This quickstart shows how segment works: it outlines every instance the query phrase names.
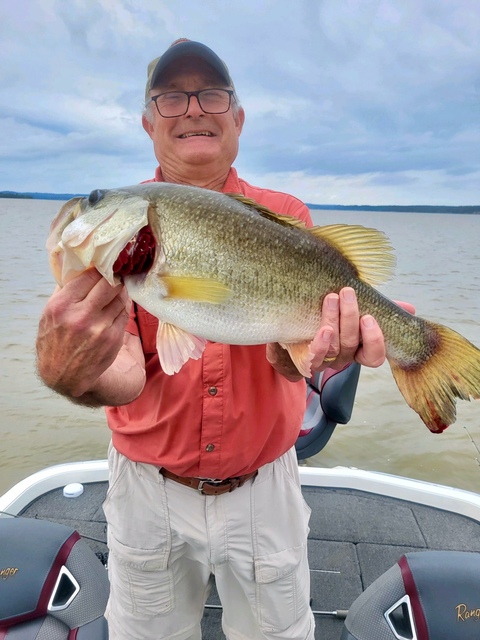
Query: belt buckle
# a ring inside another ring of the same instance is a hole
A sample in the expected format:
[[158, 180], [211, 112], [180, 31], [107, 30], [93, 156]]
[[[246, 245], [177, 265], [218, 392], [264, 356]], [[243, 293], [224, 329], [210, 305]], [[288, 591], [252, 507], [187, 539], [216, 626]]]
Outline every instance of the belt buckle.
[[218, 485], [224, 484], [226, 481], [222, 480], [210, 479], [206, 478], [208, 479], [200, 479], [198, 484], [197, 489], [202, 495], [205, 495], [203, 491], [203, 487], [205, 483], [209, 484]]

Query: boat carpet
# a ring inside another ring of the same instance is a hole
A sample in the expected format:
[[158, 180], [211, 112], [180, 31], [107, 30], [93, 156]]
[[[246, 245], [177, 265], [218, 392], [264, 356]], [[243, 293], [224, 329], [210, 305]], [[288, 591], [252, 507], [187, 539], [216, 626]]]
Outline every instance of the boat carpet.
[[[480, 551], [480, 523], [460, 515], [393, 498], [347, 489], [303, 487], [304, 496], [312, 511], [310, 523], [309, 548], [312, 606], [314, 612], [332, 612], [348, 608], [359, 594], [397, 561], [404, 553], [417, 550], [435, 549], [469, 551]], [[25, 508], [21, 515], [57, 521], [75, 527], [102, 559], [106, 559], [106, 521], [101, 507], [106, 491], [106, 482], [85, 484], [85, 491], [79, 498], [69, 499], [64, 497], [61, 489], [50, 492]], [[222, 609], [214, 587], [206, 606], [202, 627], [204, 640], [224, 640], [220, 622]], [[316, 638], [324, 640], [339, 640], [343, 622], [333, 616], [316, 613]]]

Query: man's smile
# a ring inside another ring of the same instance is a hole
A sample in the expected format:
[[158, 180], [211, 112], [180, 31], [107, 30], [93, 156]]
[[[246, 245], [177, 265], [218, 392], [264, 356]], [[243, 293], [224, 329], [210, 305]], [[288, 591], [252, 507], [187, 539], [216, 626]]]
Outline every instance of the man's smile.
[[196, 132], [190, 132], [184, 133], [178, 136], [179, 138], [183, 139], [196, 136], [201, 136], [212, 137], [215, 135], [214, 134], [208, 131], [200, 131]]

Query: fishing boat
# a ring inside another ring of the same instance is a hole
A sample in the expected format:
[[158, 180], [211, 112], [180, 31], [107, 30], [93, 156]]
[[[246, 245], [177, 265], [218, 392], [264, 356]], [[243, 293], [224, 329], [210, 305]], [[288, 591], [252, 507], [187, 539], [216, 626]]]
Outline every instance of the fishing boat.
[[[350, 371], [322, 376], [310, 381], [307, 394], [308, 406], [297, 449], [303, 494], [312, 511], [308, 546], [311, 577], [311, 604], [316, 620], [316, 638], [327, 640], [466, 640], [480, 637], [480, 495], [454, 488], [377, 472], [341, 467], [329, 469], [303, 466], [301, 460], [324, 446], [334, 431], [336, 421], [348, 421], [359, 371], [353, 367]], [[106, 525], [102, 505], [107, 489], [108, 466], [106, 460], [60, 464], [40, 471], [17, 483], [0, 498], [0, 639], [104, 640], [108, 638], [103, 609], [108, 595]], [[204, 640], [225, 639], [221, 627], [221, 606], [214, 584], [203, 615], [202, 630]], [[338, 387], [349, 400], [332, 416], [329, 407], [331, 388], [337, 397]], [[48, 635], [40, 635], [49, 623]]]

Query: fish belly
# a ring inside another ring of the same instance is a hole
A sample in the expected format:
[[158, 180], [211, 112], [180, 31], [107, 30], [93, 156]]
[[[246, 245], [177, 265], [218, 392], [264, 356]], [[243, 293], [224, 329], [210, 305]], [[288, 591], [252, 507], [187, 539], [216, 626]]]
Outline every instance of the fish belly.
[[314, 313], [315, 307], [307, 309], [294, 304], [276, 304], [270, 300], [262, 301], [246, 298], [240, 299], [234, 295], [227, 302], [219, 304], [167, 298], [163, 297], [158, 287], [148, 285], [148, 278], [141, 283], [140, 278], [133, 276], [124, 279], [130, 298], [161, 321], [174, 325], [192, 334], [211, 341], [229, 344], [247, 345], [264, 344], [272, 342], [297, 342], [312, 339], [320, 325], [320, 313]]

